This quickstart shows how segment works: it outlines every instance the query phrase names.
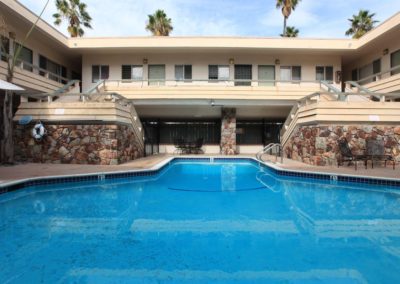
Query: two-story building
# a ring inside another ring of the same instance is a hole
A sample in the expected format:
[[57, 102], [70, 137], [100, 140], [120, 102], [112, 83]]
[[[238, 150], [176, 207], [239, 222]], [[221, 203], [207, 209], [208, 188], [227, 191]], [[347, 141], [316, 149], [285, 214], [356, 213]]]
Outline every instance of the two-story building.
[[[14, 82], [32, 92], [52, 92], [75, 78], [81, 80], [82, 94], [107, 93], [117, 93], [133, 104], [143, 125], [147, 154], [158, 152], [173, 153], [176, 149], [173, 143], [178, 139], [193, 141], [201, 137], [204, 143], [203, 150], [207, 153], [255, 153], [268, 143], [281, 141], [280, 131], [293, 107], [300, 100], [314, 93], [331, 92], [362, 92], [389, 93], [400, 92], [400, 14], [399, 12], [359, 39], [314, 39], [292, 38], [224, 37], [147, 37], [67, 38], [44, 21], [40, 21], [33, 33], [24, 44]], [[2, 0], [0, 6], [8, 28], [10, 45], [13, 41], [20, 42], [37, 16], [16, 1]], [[0, 76], [4, 79], [6, 62], [2, 61], [0, 65]]]

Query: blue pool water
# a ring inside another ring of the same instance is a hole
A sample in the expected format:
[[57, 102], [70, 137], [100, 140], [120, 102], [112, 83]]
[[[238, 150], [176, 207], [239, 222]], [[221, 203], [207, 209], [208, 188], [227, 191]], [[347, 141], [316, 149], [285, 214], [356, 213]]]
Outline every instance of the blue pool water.
[[40, 186], [36, 186], [0, 195], [0, 283], [258, 283], [400, 283], [400, 191], [382, 187], [276, 176], [266, 168], [261, 168], [254, 162], [247, 160], [241, 162], [173, 162], [157, 175], [121, 179]]

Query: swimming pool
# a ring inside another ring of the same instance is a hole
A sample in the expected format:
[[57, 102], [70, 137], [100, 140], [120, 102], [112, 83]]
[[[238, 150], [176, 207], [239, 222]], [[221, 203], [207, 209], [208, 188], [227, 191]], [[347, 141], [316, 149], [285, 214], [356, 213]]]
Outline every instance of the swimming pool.
[[85, 181], [54, 184], [35, 185], [0, 195], [0, 283], [144, 283], [148, 282], [199, 283], [287, 283], [400, 283], [400, 191], [395, 187], [337, 181], [337, 178], [327, 179], [279, 175], [273, 170], [248, 159], [183, 160], [178, 158], [155, 173], [143, 173], [133, 177], [112, 176]]

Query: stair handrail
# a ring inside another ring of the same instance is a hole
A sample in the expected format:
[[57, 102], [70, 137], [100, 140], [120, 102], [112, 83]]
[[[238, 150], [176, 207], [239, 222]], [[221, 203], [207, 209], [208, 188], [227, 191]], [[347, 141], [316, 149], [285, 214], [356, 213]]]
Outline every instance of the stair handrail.
[[320, 84], [322, 90], [322, 85], [326, 87], [328, 90], [328, 92], [331, 92], [337, 95], [338, 97], [336, 98], [340, 101], [343, 101], [347, 100], [348, 97], [346, 93], [344, 93], [339, 89], [327, 81], [321, 79]]
[[68, 89], [73, 86], [77, 84], [78, 83], [80, 83], [80, 80], [71, 80], [69, 81], [64, 85], [60, 88], [54, 91], [53, 94], [56, 95], [57, 95], [67, 92]]
[[333, 86], [328, 81], [322, 80], [321, 79], [320, 84], [324, 86], [328, 89], [328, 92], [332, 92], [339, 95], [342, 93], [339, 89]]
[[358, 92], [362, 92], [368, 94], [369, 94], [375, 98], [375, 99], [382, 100], [382, 96], [377, 96], [375, 92], [363, 86], [362, 86], [358, 83], [354, 81], [347, 81], [344, 83], [354, 87], [358, 89]]
[[299, 100], [297, 102], [292, 108], [284, 123], [282, 128], [280, 132], [280, 137], [284, 137], [283, 136], [290, 124], [299, 108], [307, 104], [312, 98], [317, 97], [317, 101], [319, 101], [321, 94], [320, 92], [317, 92], [310, 94]]
[[98, 93], [100, 85], [102, 85], [102, 83], [105, 87], [105, 80], [99, 80], [93, 87], [86, 91], [88, 92], [85, 93], [90, 94], [91, 94], [95, 92], [96, 90]]

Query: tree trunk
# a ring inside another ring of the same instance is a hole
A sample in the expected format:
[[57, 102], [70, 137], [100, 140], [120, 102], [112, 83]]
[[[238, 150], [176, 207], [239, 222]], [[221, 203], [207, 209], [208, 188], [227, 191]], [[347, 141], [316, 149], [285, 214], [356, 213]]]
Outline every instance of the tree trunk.
[[284, 15], [284, 19], [283, 32], [283, 37], [284, 37], [288, 36], [286, 34], [287, 18], [286, 15], [285, 17]]
[[1, 162], [4, 164], [14, 164], [14, 154], [13, 131], [13, 93], [10, 91], [5, 91], [4, 101], [3, 106], [3, 136], [1, 142]]

